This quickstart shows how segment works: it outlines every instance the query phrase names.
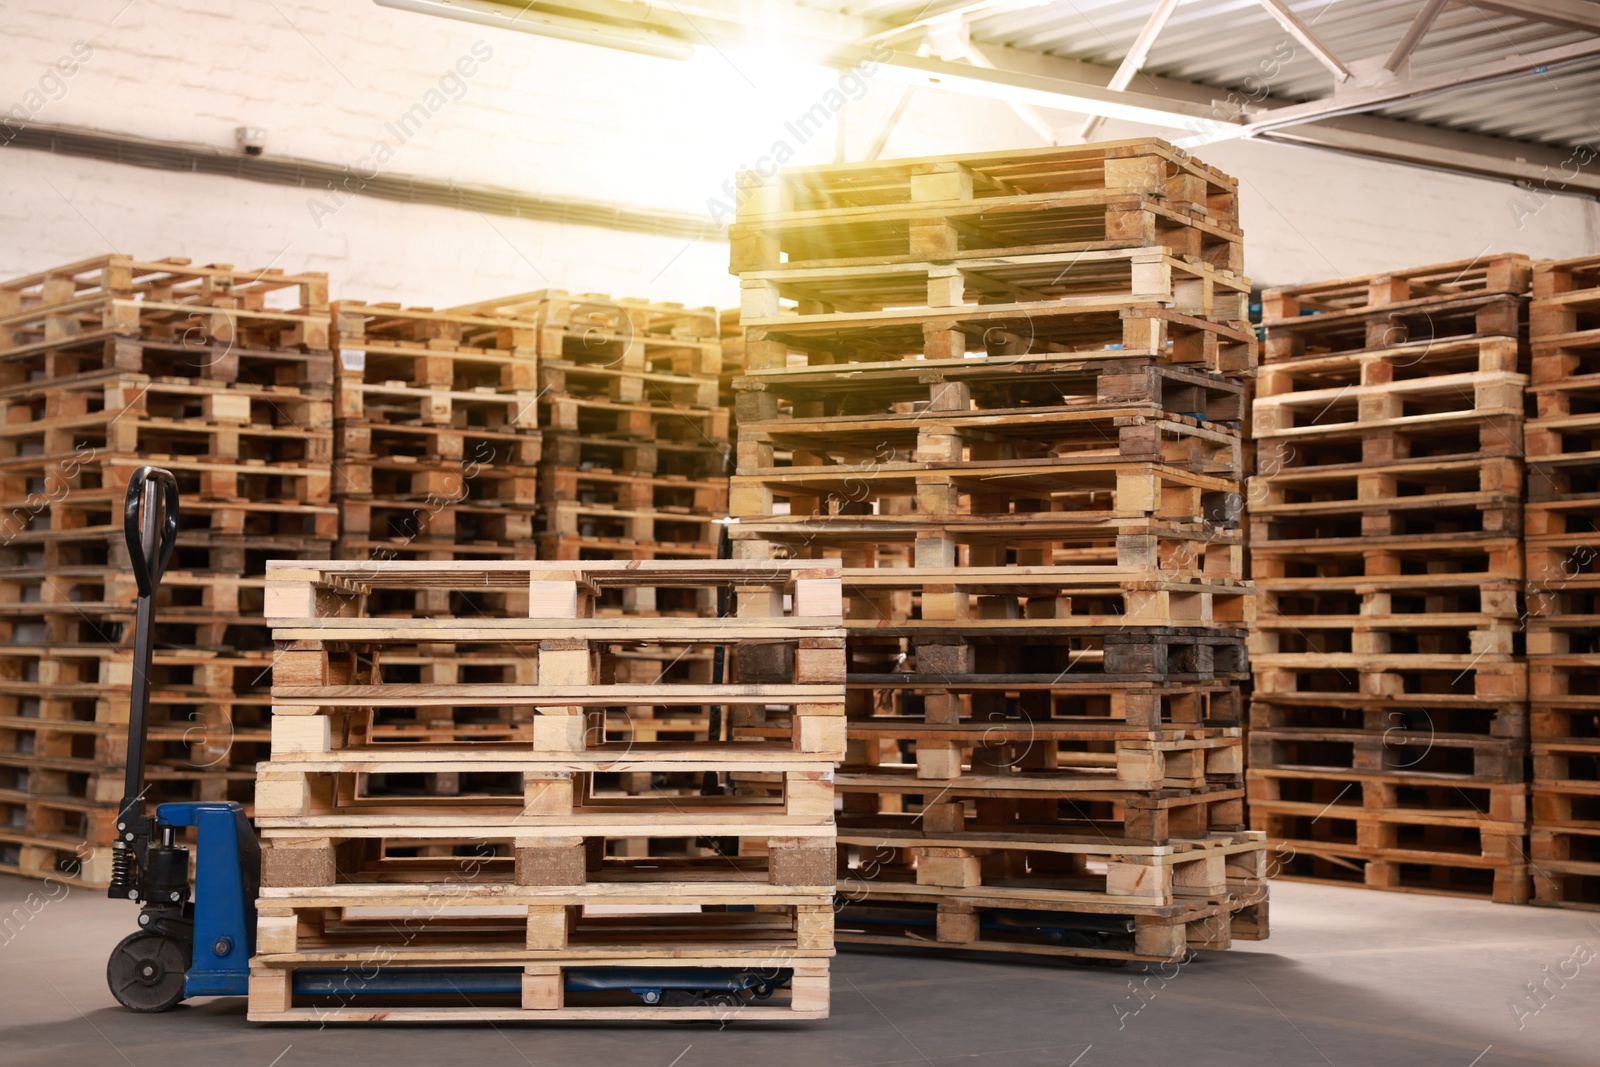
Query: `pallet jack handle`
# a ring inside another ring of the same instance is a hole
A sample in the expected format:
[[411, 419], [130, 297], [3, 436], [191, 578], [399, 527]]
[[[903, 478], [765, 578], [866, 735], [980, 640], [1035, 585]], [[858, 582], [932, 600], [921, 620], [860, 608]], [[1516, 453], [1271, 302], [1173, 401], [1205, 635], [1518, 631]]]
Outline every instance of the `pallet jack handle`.
[[118, 840], [124, 846], [147, 843], [150, 830], [144, 811], [144, 754], [152, 656], [152, 634], [155, 595], [176, 544], [179, 514], [179, 492], [176, 478], [169, 470], [147, 465], [135, 469], [125, 493], [123, 528], [138, 594], [124, 790], [118, 812]]

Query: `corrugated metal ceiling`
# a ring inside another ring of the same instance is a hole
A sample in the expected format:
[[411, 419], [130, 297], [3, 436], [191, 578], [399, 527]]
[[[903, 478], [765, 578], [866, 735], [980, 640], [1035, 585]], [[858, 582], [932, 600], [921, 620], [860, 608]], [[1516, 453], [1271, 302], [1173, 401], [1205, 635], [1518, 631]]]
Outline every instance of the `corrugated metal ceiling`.
[[[1269, 103], [1292, 103], [1330, 96], [1332, 75], [1255, 0], [1182, 0], [1157, 40], [1143, 69], [1150, 75], [1254, 94], [1266, 86]], [[1554, 145], [1589, 143], [1600, 133], [1600, 58], [1557, 70], [1445, 92], [1371, 113], [1444, 128]], [[1016, 5], [971, 16], [972, 39], [1115, 68], [1156, 5], [1156, 0], [1050, 0], [1033, 6]], [[1425, 77], [1587, 39], [1592, 35], [1556, 25], [1488, 11], [1468, 2], [1445, 7], [1412, 56], [1412, 77]], [[1289, 6], [1344, 63], [1388, 55], [1425, 0], [1290, 0]], [[966, 4], [863, 0], [844, 4], [807, 4], [897, 25]], [[1130, 89], [1156, 93], [1152, 80], [1135, 78]]]

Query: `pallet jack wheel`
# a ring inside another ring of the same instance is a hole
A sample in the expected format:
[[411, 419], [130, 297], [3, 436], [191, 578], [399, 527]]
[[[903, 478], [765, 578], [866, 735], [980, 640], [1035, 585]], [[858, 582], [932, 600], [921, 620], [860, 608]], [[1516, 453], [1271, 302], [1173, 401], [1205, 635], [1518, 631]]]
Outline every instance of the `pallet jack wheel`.
[[184, 999], [184, 986], [190, 955], [184, 943], [154, 932], [140, 930], [125, 937], [113, 950], [107, 965], [107, 979], [110, 990], [119, 1002], [134, 1012], [151, 1013], [169, 1010]]

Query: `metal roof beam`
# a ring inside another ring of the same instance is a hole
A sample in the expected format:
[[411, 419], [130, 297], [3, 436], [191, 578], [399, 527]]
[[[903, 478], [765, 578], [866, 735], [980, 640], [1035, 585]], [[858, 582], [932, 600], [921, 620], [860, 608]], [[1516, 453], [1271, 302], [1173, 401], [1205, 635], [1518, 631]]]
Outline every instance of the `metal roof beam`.
[[1589, 0], [1464, 0], [1454, 0], [1460, 5], [1478, 8], [1586, 32], [1600, 33], [1600, 6]]
[[1344, 82], [1351, 78], [1351, 72], [1311, 29], [1280, 0], [1256, 0], [1259, 4], [1326, 67], [1333, 73], [1337, 82]]
[[[1108, 83], [1107, 87], [1116, 90], [1125, 90], [1142, 67], [1156, 39], [1169, 20], [1179, 0], [1160, 0], [1157, 4]], [[1103, 121], [1102, 116], [1091, 116], [1082, 126], [1077, 136], [1086, 143]]]
[[[1445, 130], [1397, 119], [1364, 114], [1308, 121], [1265, 133], [1262, 139], [1341, 151], [1394, 162], [1531, 184], [1529, 196], [1542, 197], [1550, 193], [1600, 196], [1600, 170], [1586, 150], [1544, 146], [1474, 133]], [[1034, 86], [1047, 80], [1074, 93], [1097, 87], [1102, 91], [1112, 71], [1106, 67], [989, 44], [985, 54], [1000, 70], [1035, 76]], [[1214, 103], [1226, 94], [1224, 89], [1146, 74], [1152, 93], [1142, 97], [1222, 113]], [[981, 74], [969, 67], [950, 65], [969, 74]], [[1252, 118], [1271, 113], [1252, 110], [1245, 117]]]
[[1269, 110], [1243, 125], [1197, 134], [1181, 143], [1186, 147], [1234, 136], [1248, 136], [1317, 120], [1376, 110], [1391, 104], [1414, 100], [1455, 89], [1503, 80], [1600, 56], [1600, 37], [1567, 45], [1514, 55], [1506, 58], [1426, 78], [1401, 80], [1378, 86], [1354, 88], [1331, 97]]
[[1427, 168], [1515, 182], [1525, 188], [1524, 194], [1508, 193], [1508, 210], [1519, 217], [1530, 207], [1541, 204], [1553, 195], [1600, 196], [1600, 173], [1595, 173], [1595, 149], [1584, 147], [1571, 148], [1542, 146], [1477, 134], [1452, 131], [1370, 116], [1352, 116], [1273, 131], [1262, 136], [1264, 140], [1323, 148]]
[[1383, 65], [1384, 69], [1394, 73], [1399, 71], [1409, 58], [1449, 0], [1427, 0], [1408, 27], [1393, 51]]
[[899, 53], [882, 62], [877, 77], [919, 86], [994, 99], [1009, 104], [1024, 104], [1087, 115], [1099, 115], [1158, 126], [1192, 131], [1204, 140], [1226, 139], [1243, 131], [1244, 124], [1232, 118], [1217, 118], [1220, 111], [1211, 102], [1199, 103], [1178, 98], [1138, 92], [1112, 90], [1102, 85], [1021, 71], [1005, 64], [1001, 58], [1009, 49], [989, 47], [985, 53], [996, 66], [988, 67]]
[[[1055, 128], [1039, 109], [1027, 103], [1009, 102], [1009, 106], [1018, 119], [1040, 136], [1046, 145], [1054, 145], [1059, 143]], [[966, 59], [975, 65], [989, 69], [996, 69], [996, 64], [989, 56], [985, 46], [971, 40], [970, 36], [965, 39], [964, 48]]]

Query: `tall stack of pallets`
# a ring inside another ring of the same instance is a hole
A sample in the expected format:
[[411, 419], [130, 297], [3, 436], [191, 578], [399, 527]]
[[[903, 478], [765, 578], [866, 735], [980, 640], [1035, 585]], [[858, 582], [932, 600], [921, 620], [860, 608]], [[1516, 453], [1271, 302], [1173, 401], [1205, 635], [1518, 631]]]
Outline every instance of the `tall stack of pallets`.
[[[425, 560], [531, 558], [538, 502], [536, 486], [541, 444], [538, 428], [536, 343], [532, 327], [514, 320], [463, 312], [339, 300], [333, 306], [334, 339], [338, 354], [335, 495], [341, 510], [340, 558]], [[433, 602], [427, 610], [448, 611], [448, 605]]]
[[133, 470], [147, 461], [173, 470], [184, 496], [177, 546], [159, 595], [147, 755], [148, 801], [250, 799], [254, 763], [265, 753], [269, 640], [261, 618], [265, 563], [269, 557], [327, 557], [338, 519], [329, 501], [330, 367], [326, 277], [106, 255], [0, 284], [0, 467], [5, 515], [0, 560], [0, 870], [104, 884], [109, 872], [112, 823], [123, 786], [135, 589], [123, 534], [123, 496]]
[[[739, 557], [839, 558], [845, 571], [850, 751], [841, 773], [841, 940], [1143, 960], [1183, 959], [1191, 948], [1265, 936], [1264, 844], [1245, 828], [1239, 681], [1246, 676], [1241, 536], [1238, 530], [1245, 386], [1255, 360], [1233, 180], [1160, 141], [1142, 140], [1070, 148], [793, 169], [753, 186], [730, 237], [743, 293], [746, 368], [736, 382], [739, 453], [731, 503]], [[759, 737], [768, 729], [757, 720], [737, 725]]]
[[[536, 336], [540, 423], [544, 431], [544, 461], [540, 471], [541, 522], [538, 537], [540, 558], [634, 560], [715, 558], [718, 523], [726, 511], [728, 414], [717, 402], [722, 353], [716, 310], [547, 290], [478, 302], [459, 309], [523, 322]], [[628, 604], [630, 610], [654, 610], [651, 604]]]
[[1532, 766], [1530, 855], [1536, 904], [1600, 908], [1600, 606], [1600, 403], [1600, 256], [1538, 264], [1534, 267], [1530, 318], [1532, 411], [1526, 426], [1528, 485], [1525, 526]]
[[[532, 332], [538, 363], [538, 416], [545, 442], [539, 480], [538, 558], [549, 560], [678, 560], [715, 558], [727, 504], [729, 411], [717, 399], [722, 356], [717, 314], [714, 309], [544, 289], [479, 302], [456, 309], [520, 322]], [[640, 586], [612, 588], [597, 607], [602, 613], [638, 616], [702, 618], [715, 615], [717, 605], [705, 590], [661, 590]], [[650, 684], [664, 678], [710, 682], [714, 665], [706, 650], [664, 645], [632, 650], [617, 660], [618, 679]], [[645, 740], [706, 738], [711, 724], [705, 714], [691, 709], [613, 710], [608, 728], [613, 736]], [[617, 848], [643, 850], [649, 841], [616, 842]], [[649, 779], [636, 777], [622, 781], [642, 790]], [[654, 788], [669, 788], [657, 775]]]
[[[334, 495], [341, 514], [337, 559], [426, 561], [532, 559], [538, 512], [537, 467], [542, 447], [538, 425], [536, 339], [527, 323], [465, 311], [341, 300], [332, 305], [337, 378]], [[525, 679], [530, 667], [512, 650], [480, 647], [470, 657], [422, 643], [405, 650], [391, 646], [387, 662], [391, 678], [407, 677], [418, 684], [515, 683]], [[530, 723], [504, 709], [487, 710], [475, 718], [454, 717], [425, 705], [406, 714], [380, 714], [372, 727], [379, 737], [434, 743], [529, 736]], [[374, 613], [405, 616], [467, 617], [504, 611], [503, 591], [423, 587], [383, 591], [368, 605]], [[450, 778], [446, 775], [433, 783], [442, 792]]]
[[1268, 831], [1285, 875], [1387, 889], [1473, 894], [1507, 902], [1526, 902], [1529, 890], [1526, 851], [1527, 676], [1521, 646], [1523, 444], [1528, 260], [1510, 254], [1269, 291], [1263, 297], [1266, 352], [1258, 376], [1253, 428], [1260, 454], [1248, 504], [1252, 574], [1259, 594], [1252, 649], [1255, 683], [1250, 716], [1250, 808], [1254, 827]]
[[[827, 1015], [835, 845], [833, 769], [844, 750], [844, 644], [839, 571], [833, 564], [619, 561], [273, 563], [266, 608], [279, 652], [273, 673], [272, 760], [259, 766], [256, 821], [263, 840], [258, 936], [248, 1000], [252, 1020], [682, 1018], [819, 1018]], [[740, 742], [607, 740], [603, 709], [614, 706], [759, 708], [770, 736]], [[466, 652], [483, 643], [512, 648], [533, 666], [520, 684], [420, 685], [390, 677], [386, 650], [420, 643]], [[515, 707], [532, 722], [531, 742], [386, 743], [371, 728], [382, 711], [424, 706], [471, 718], [486, 708]], [[780, 780], [780, 796], [597, 796], [595, 775], [616, 770], [759, 774]], [[618, 681], [617, 656], [625, 650], [686, 641], [724, 647], [733, 667], [729, 684]], [[709, 590], [730, 589], [734, 610], [726, 619], [615, 618], [595, 611], [610, 594]], [[371, 613], [383, 592], [424, 590], [499, 590], [507, 611], [470, 619], [404, 618]], [[608, 858], [607, 840], [640, 835], [656, 838], [724, 837], [737, 845], [670, 861]], [[406, 973], [419, 965], [451, 978], [431, 1001], [407, 996]], [[665, 991], [641, 968], [677, 971]], [[430, 787], [441, 774], [454, 779], [447, 795]]]

